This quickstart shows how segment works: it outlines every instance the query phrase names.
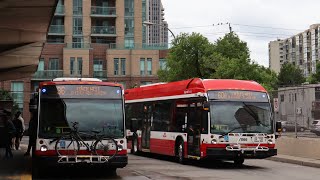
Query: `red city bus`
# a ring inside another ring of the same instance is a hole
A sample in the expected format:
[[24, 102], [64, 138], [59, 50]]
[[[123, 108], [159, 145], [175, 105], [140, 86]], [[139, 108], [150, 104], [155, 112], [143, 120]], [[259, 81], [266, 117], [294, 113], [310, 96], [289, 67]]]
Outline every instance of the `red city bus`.
[[[85, 165], [104, 167], [114, 173], [117, 168], [121, 168], [126, 166], [128, 161], [126, 144], [126, 139], [124, 129], [125, 125], [124, 118], [124, 102], [122, 85], [108, 82], [102, 82], [101, 80], [93, 78], [57, 78], [52, 81], [40, 83], [39, 90], [30, 102], [30, 110], [34, 118], [37, 122], [36, 141], [36, 145], [33, 154], [33, 176], [39, 176], [43, 170], [47, 169], [53, 166]], [[105, 138], [99, 140], [107, 152], [102, 155], [92, 152], [98, 152], [98, 149], [90, 151], [86, 147], [93, 147], [93, 136], [98, 135]], [[70, 139], [61, 140], [61, 137], [66, 136], [72, 131], [73, 124], [77, 124], [77, 131], [82, 141], [72, 139], [72, 144]], [[59, 154], [58, 149], [65, 152], [70, 150], [74, 152], [72, 156]], [[114, 142], [114, 145], [110, 145], [110, 141]], [[112, 140], [104, 140], [108, 138]], [[111, 155], [113, 157], [108, 159]]]
[[277, 154], [277, 149], [275, 149], [275, 124], [272, 120], [272, 115], [270, 101], [269, 97], [265, 89], [259, 84], [253, 81], [216, 79], [203, 79], [195, 78], [174, 82], [153, 84], [131, 89], [125, 90], [126, 127], [128, 143], [128, 148], [134, 153], [139, 152], [148, 152], [178, 157], [177, 158], [181, 164], [187, 159], [209, 159], [232, 160], [238, 165], [243, 164], [245, 158], [266, 158]]

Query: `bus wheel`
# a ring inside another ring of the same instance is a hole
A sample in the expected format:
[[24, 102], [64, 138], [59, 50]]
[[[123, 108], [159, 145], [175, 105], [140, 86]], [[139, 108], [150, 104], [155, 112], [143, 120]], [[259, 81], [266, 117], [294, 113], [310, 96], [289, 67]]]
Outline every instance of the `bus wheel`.
[[136, 137], [134, 138], [133, 138], [132, 142], [132, 146], [131, 153], [134, 154], [138, 154], [138, 141]]
[[177, 149], [176, 147], [177, 151], [177, 157], [178, 161], [180, 164], [184, 164], [185, 163], [184, 154], [184, 144], [183, 139], [182, 141], [181, 139], [177, 145]]
[[244, 158], [243, 157], [239, 157], [235, 159], [234, 160], [234, 165], [238, 167], [242, 166], [244, 162]]

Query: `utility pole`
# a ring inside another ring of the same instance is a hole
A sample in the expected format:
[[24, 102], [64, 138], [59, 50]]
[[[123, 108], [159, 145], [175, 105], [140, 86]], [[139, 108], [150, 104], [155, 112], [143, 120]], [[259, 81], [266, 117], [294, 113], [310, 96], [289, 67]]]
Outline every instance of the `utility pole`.
[[232, 28], [230, 23], [228, 23], [229, 27], [230, 34], [232, 32]]

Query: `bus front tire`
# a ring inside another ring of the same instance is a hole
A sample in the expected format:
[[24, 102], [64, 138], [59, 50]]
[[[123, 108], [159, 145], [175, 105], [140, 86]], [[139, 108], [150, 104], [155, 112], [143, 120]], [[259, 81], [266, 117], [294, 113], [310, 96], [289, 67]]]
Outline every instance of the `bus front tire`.
[[176, 147], [177, 151], [177, 161], [181, 164], [185, 164], [184, 151], [184, 144], [183, 140], [179, 140], [179, 143], [177, 145], [177, 149]]
[[235, 158], [234, 161], [234, 165], [238, 167], [242, 166], [244, 162], [244, 158], [242, 157], [237, 157], [239, 158]]

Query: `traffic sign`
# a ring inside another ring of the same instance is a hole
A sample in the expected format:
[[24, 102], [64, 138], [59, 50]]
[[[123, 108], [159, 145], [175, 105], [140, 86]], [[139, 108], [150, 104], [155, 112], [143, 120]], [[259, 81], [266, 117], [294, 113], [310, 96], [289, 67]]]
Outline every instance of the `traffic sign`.
[[274, 98], [273, 100], [274, 106], [274, 112], [278, 112], [279, 111], [279, 107], [278, 98]]

